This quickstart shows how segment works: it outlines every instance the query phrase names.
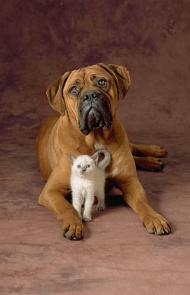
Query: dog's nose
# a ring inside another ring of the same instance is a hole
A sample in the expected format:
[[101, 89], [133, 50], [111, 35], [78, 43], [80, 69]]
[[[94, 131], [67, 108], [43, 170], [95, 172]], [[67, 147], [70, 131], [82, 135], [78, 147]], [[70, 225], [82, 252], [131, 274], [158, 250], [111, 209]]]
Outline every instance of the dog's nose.
[[92, 91], [88, 91], [84, 93], [83, 98], [85, 100], [91, 101], [99, 97], [100, 94], [96, 92]]

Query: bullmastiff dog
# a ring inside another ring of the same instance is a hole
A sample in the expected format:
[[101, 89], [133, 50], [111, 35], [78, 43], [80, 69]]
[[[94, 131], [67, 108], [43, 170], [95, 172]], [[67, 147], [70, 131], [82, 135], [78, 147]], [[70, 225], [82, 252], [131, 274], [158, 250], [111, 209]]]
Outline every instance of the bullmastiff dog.
[[37, 152], [40, 169], [43, 176], [47, 182], [39, 197], [39, 204], [45, 207], [53, 213], [62, 223], [61, 232], [64, 237], [73, 240], [80, 240], [84, 235], [84, 229], [83, 224], [79, 219], [77, 213], [70, 203], [65, 197], [70, 193], [70, 166], [69, 153], [77, 156], [83, 154], [92, 155], [97, 149], [105, 149], [110, 152], [112, 159], [111, 163], [106, 170], [108, 177], [108, 183], [120, 189], [126, 203], [136, 212], [149, 233], [160, 235], [170, 233], [171, 228], [167, 220], [152, 209], [147, 200], [145, 192], [137, 176], [136, 167], [152, 171], [161, 171], [164, 167], [164, 163], [158, 158], [163, 157], [168, 153], [162, 148], [154, 145], [146, 146], [133, 144], [129, 142], [125, 129], [119, 120], [116, 115], [119, 100], [124, 99], [131, 83], [129, 73], [125, 66], [119, 65], [98, 63], [98, 64], [67, 72], [48, 87], [47, 92], [48, 101], [53, 109], [59, 113], [47, 119], [41, 128], [37, 137]]

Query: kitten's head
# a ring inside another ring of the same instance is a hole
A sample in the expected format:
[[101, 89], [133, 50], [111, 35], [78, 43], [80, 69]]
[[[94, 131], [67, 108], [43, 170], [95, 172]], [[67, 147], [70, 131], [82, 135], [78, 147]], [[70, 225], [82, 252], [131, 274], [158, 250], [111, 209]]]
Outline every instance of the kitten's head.
[[93, 174], [93, 173], [96, 168], [97, 163], [98, 159], [98, 157], [94, 159], [94, 158], [87, 155], [83, 155], [76, 157], [72, 155], [70, 155], [71, 168], [72, 172], [73, 173], [78, 176], [84, 177], [88, 175]]

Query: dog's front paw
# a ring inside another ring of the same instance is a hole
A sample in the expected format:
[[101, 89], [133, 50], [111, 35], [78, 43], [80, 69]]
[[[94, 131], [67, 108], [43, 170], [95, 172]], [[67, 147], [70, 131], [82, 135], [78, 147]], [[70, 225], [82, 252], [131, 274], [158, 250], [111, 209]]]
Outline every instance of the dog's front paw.
[[149, 215], [148, 215], [144, 218], [143, 223], [144, 227], [146, 227], [149, 233], [159, 235], [169, 234], [171, 232], [171, 228], [167, 220], [160, 215], [156, 213], [155, 214]]
[[70, 239], [71, 240], [79, 240], [83, 238], [84, 236], [84, 230], [83, 225], [81, 221], [78, 217], [74, 215], [75, 216], [70, 216], [68, 219], [64, 220], [60, 233], [66, 238]]

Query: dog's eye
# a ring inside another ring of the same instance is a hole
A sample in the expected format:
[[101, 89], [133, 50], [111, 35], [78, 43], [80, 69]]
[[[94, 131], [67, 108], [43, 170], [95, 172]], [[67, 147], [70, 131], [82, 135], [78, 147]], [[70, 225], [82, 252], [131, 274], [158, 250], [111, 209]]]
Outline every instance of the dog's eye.
[[81, 168], [81, 165], [77, 165], [77, 168]]
[[78, 94], [80, 90], [79, 87], [75, 86], [72, 86], [70, 90], [71, 93], [74, 94]]
[[98, 80], [98, 85], [101, 86], [106, 86], [107, 84], [107, 80], [102, 78]]

